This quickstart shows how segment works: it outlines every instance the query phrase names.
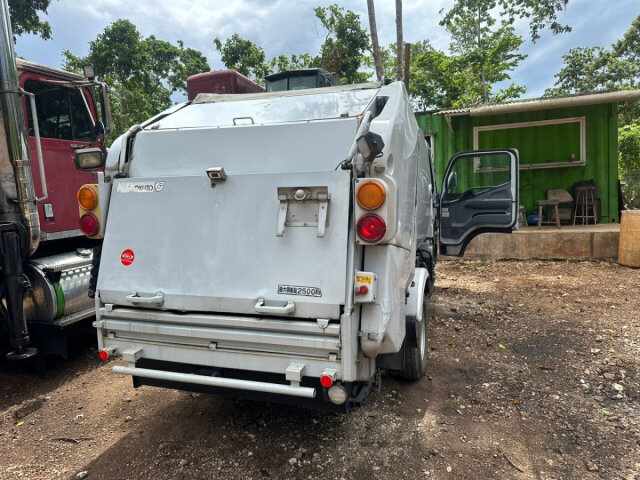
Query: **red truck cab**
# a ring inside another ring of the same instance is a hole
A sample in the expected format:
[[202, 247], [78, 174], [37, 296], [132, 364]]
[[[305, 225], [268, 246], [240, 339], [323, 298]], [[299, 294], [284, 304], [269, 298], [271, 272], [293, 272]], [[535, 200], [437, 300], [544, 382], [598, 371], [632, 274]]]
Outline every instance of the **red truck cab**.
[[[78, 170], [74, 162], [74, 153], [77, 149], [98, 147], [104, 150], [105, 123], [107, 118], [108, 102], [95, 102], [94, 89], [98, 84], [80, 75], [19, 59], [17, 63], [20, 87], [29, 93], [35, 94], [35, 99], [48, 198], [38, 204], [42, 241], [82, 236], [78, 224], [76, 193], [82, 184], [97, 182], [97, 173]], [[35, 190], [38, 197], [43, 195], [37, 153], [34, 127], [29, 97], [23, 96], [23, 106], [28, 125], [30, 151]], [[104, 123], [99, 118], [103, 111]]]

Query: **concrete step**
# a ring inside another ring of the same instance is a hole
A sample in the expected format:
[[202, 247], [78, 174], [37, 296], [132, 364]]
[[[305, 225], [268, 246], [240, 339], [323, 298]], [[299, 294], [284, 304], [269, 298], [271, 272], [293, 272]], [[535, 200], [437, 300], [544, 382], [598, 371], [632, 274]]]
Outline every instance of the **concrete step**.
[[581, 258], [616, 259], [618, 254], [619, 234], [620, 224], [600, 224], [585, 226], [567, 226], [559, 229], [555, 227], [544, 227], [540, 230], [535, 227], [526, 227], [510, 234], [496, 234], [492, 233], [482, 234], [474, 238], [470, 243], [465, 253], [465, 258], [509, 259], [548, 258], [560, 259]]

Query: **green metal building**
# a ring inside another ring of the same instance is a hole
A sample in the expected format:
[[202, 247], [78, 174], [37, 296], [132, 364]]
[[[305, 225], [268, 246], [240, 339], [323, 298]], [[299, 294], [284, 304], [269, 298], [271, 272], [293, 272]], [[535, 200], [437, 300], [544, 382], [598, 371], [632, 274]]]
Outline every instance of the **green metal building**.
[[[455, 153], [467, 150], [495, 148], [517, 148], [520, 155], [520, 204], [531, 210], [539, 200], [546, 199], [548, 190], [561, 188], [571, 193], [573, 185], [578, 181], [594, 180], [598, 186], [601, 200], [602, 222], [618, 222], [618, 111], [626, 105], [640, 100], [640, 90], [623, 91], [526, 100], [420, 113], [415, 115], [433, 152], [436, 171], [440, 187], [447, 163]], [[493, 177], [491, 168], [484, 168], [482, 174]]]

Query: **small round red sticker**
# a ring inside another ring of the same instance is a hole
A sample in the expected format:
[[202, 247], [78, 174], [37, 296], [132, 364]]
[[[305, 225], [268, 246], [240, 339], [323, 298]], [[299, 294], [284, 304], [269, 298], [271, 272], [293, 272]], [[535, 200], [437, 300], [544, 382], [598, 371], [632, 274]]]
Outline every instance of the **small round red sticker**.
[[122, 252], [121, 257], [121, 262], [124, 266], [128, 266], [132, 264], [135, 258], [134, 253], [131, 249], [127, 249]]

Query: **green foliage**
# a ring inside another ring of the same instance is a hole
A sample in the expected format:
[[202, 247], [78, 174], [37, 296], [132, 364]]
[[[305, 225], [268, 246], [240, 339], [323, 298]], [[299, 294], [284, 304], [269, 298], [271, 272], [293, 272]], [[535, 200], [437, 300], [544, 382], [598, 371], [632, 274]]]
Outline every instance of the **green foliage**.
[[11, 24], [15, 42], [15, 37], [25, 34], [31, 34], [38, 35], [45, 40], [51, 39], [51, 27], [49, 22], [40, 20], [39, 12], [46, 14], [51, 0], [8, 0]]
[[623, 188], [623, 192], [630, 206], [636, 208], [640, 208], [640, 123], [630, 123], [632, 124], [622, 126], [619, 130], [619, 159], [618, 163], [619, 171], [619, 175]]
[[[496, 17], [501, 7], [505, 9], [508, 4], [505, 0], [456, 0], [452, 8], [445, 13], [441, 22], [451, 34], [450, 54], [435, 49], [426, 41], [412, 45], [412, 58], [410, 92], [421, 108], [445, 108], [476, 104], [480, 102], [497, 102], [518, 98], [526, 91], [525, 87], [513, 84], [496, 92], [494, 85], [510, 78], [510, 74], [526, 56], [518, 53], [524, 40], [516, 34], [512, 24], [519, 15], [534, 15], [529, 4], [516, 5], [517, 1], [511, 5], [509, 12], [503, 11], [501, 19]], [[544, 21], [536, 27], [536, 33], [545, 25]]]
[[607, 72], [605, 67], [609, 53], [601, 47], [577, 47], [569, 50], [562, 57], [564, 66], [560, 72], [555, 75], [556, 79], [555, 87], [545, 90], [545, 96], [560, 95], [564, 95], [573, 93], [593, 91], [607, 84]]
[[481, 85], [474, 86], [471, 84], [467, 75], [467, 68], [460, 58], [448, 55], [429, 46], [412, 62], [411, 72], [410, 93], [417, 101], [421, 109], [457, 107], [467, 104], [474, 103], [474, 98], [481, 94]]
[[[394, 42], [386, 48], [380, 45], [380, 52], [383, 69], [383, 75], [388, 79], [393, 81], [397, 80], [397, 65], [396, 61], [397, 57], [397, 43]], [[427, 51], [432, 49], [429, 40], [422, 40], [411, 45], [411, 55], [410, 62], [412, 66], [418, 57]], [[366, 55], [363, 63], [368, 67], [374, 69], [375, 67], [373, 59], [371, 55]]]
[[[640, 15], [633, 20], [630, 27], [619, 41], [615, 42], [608, 50], [602, 47], [579, 47], [569, 50], [563, 57], [563, 67], [556, 76], [555, 87], [545, 90], [545, 96], [559, 95], [629, 88], [637, 88], [640, 78]], [[640, 106], [636, 103], [623, 107], [619, 117], [619, 174], [625, 198], [636, 208], [640, 208]]]
[[343, 84], [348, 84], [366, 81], [370, 74], [358, 71], [365, 62], [365, 54], [369, 48], [369, 37], [367, 31], [362, 28], [359, 15], [349, 10], [346, 11], [335, 3], [327, 7], [317, 7], [313, 10], [327, 32], [326, 37], [321, 49], [320, 60], [320, 65], [328, 71], [338, 73]]
[[[534, 42], [540, 38], [540, 32], [548, 28], [554, 34], [566, 33], [571, 31], [570, 26], [560, 24], [557, 19], [557, 13], [565, 8], [569, 0], [497, 0], [498, 5], [501, 9], [500, 15], [507, 23], [511, 25], [518, 19], [527, 19], [529, 22], [531, 40]], [[477, 0], [481, 2], [484, 0]]]
[[310, 54], [305, 53], [297, 55], [295, 54], [288, 56], [281, 54], [271, 59], [268, 63], [268, 67], [269, 73], [275, 73], [283, 71], [308, 68], [319, 67], [320, 62], [318, 57], [314, 57]]
[[235, 33], [223, 43], [220, 38], [215, 38], [214, 41], [215, 48], [220, 52], [223, 64], [229, 69], [233, 69], [246, 76], [251, 77], [259, 82], [263, 82], [265, 76], [269, 73], [264, 50], [251, 41], [242, 38], [239, 34]]
[[222, 61], [226, 68], [233, 69], [262, 83], [266, 75], [281, 71], [304, 68], [319, 67], [338, 74], [343, 84], [357, 83], [367, 80], [371, 74], [359, 71], [361, 65], [366, 64], [365, 54], [369, 46], [368, 33], [362, 28], [359, 15], [333, 4], [327, 7], [315, 7], [314, 13], [326, 30], [326, 36], [319, 57], [308, 53], [286, 55], [280, 54], [267, 61], [264, 50], [250, 40], [245, 39], [236, 33], [223, 41], [219, 38], [214, 39], [215, 48], [220, 52]]
[[171, 105], [171, 95], [175, 92], [186, 90], [186, 80], [188, 76], [210, 70], [204, 54], [196, 50], [184, 47], [182, 41], [175, 45], [152, 36], [143, 39], [135, 26], [130, 21], [120, 19], [106, 27], [103, 33], [99, 34], [95, 40], [90, 42], [89, 53], [85, 58], [78, 57], [69, 51], [64, 51], [65, 61], [63, 68], [80, 73], [83, 65], [90, 64], [94, 66], [96, 72], [110, 87], [113, 122], [113, 138], [123, 133], [130, 126], [148, 119]]
[[319, 57], [315, 57], [308, 53], [287, 55], [281, 54], [266, 61], [265, 51], [250, 40], [242, 38], [239, 34], [235, 33], [223, 42], [220, 38], [213, 39], [216, 48], [221, 54], [222, 62], [226, 68], [235, 70], [242, 74], [251, 78], [260, 83], [264, 83], [264, 79], [268, 74], [289, 70], [316, 67], [321, 67], [321, 61]]
[[[466, 74], [470, 76], [469, 82], [471, 98], [477, 95], [476, 89], [479, 84], [482, 88], [482, 93], [480, 97], [485, 103], [490, 100], [489, 94], [491, 85], [510, 78], [509, 72], [513, 70], [527, 56], [517, 53], [523, 42], [523, 38], [515, 34], [515, 30], [508, 20], [502, 19], [498, 25], [494, 14], [498, 0], [457, 0], [453, 7], [447, 12], [440, 23], [445, 26], [452, 36], [450, 48], [452, 54], [457, 56], [456, 63], [466, 65]], [[521, 91], [524, 87], [515, 87], [515, 91]]]
[[602, 47], [581, 47], [573, 48], [563, 55], [563, 66], [560, 72], [555, 75], [556, 80], [554, 87], [545, 91], [545, 96], [578, 93], [600, 90], [607, 90], [625, 88], [636, 88], [640, 80], [640, 15], [633, 20], [630, 27], [625, 33], [622, 39], [613, 44], [609, 50]]
[[[510, 79], [510, 74], [526, 56], [518, 53], [524, 41], [516, 32], [513, 25], [517, 20], [524, 19], [529, 23], [531, 40], [535, 42], [545, 28], [556, 34], [570, 31], [570, 27], [558, 23], [557, 15], [566, 5], [569, 0], [455, 0], [453, 6], [445, 12], [440, 23], [451, 33], [450, 54], [435, 49], [426, 41], [412, 45], [410, 93], [422, 108], [439, 108], [456, 107], [483, 102], [498, 102], [518, 98], [526, 91], [525, 87], [513, 84], [496, 92], [494, 84]], [[391, 53], [395, 60], [394, 48]]]

